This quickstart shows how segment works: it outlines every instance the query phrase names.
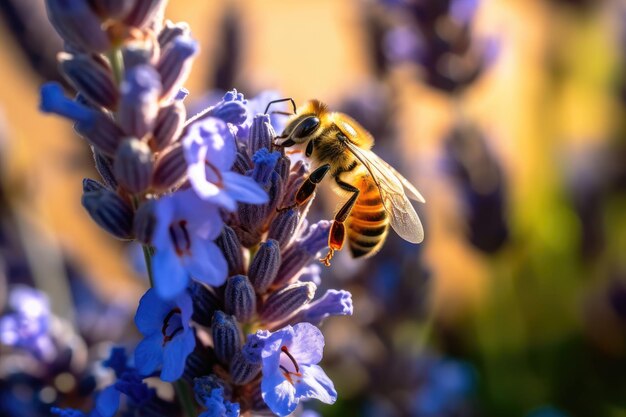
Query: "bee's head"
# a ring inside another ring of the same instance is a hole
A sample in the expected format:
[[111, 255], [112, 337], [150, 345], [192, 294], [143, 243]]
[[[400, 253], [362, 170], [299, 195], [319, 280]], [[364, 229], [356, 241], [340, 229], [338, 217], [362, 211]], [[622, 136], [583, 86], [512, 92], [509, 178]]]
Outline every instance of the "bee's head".
[[308, 114], [304, 115], [299, 115], [287, 124], [282, 134], [276, 138], [276, 145], [284, 147], [289, 147], [298, 144], [306, 143], [315, 136], [320, 126], [320, 120], [315, 114]]

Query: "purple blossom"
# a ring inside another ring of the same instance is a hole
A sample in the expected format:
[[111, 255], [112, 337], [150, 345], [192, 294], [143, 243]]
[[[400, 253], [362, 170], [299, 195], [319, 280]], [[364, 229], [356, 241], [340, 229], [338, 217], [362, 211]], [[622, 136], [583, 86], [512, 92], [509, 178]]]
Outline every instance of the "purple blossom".
[[149, 375], [162, 365], [161, 379], [168, 382], [175, 381], [183, 374], [186, 358], [193, 350], [195, 346], [195, 338], [193, 330], [189, 325], [192, 314], [192, 302], [190, 297], [187, 293], [183, 293], [174, 300], [164, 301], [157, 294], [155, 289], [149, 289], [141, 299], [135, 318], [135, 324], [144, 337], [135, 350], [135, 361], [138, 372], [142, 375]]
[[156, 250], [152, 262], [155, 287], [159, 296], [165, 299], [170, 299], [179, 295], [184, 291], [188, 284], [190, 276], [209, 285], [219, 286], [225, 281], [227, 273], [227, 265], [222, 253], [213, 241], [221, 232], [222, 222], [217, 206], [205, 202], [199, 199], [192, 190], [184, 190], [162, 198], [156, 202], [156, 224], [152, 242]]
[[235, 172], [230, 171], [236, 159], [237, 149], [234, 135], [228, 124], [221, 119], [213, 117], [207, 117], [191, 124], [182, 140], [188, 167], [188, 177], [193, 188], [202, 200], [216, 204], [231, 212], [237, 210], [237, 202], [253, 204], [263, 204], [268, 202], [268, 197], [265, 191], [251, 178]]
[[318, 364], [322, 358], [322, 353], [324, 342], [323, 336], [318, 328], [308, 323], [300, 323], [293, 326], [287, 326], [273, 333], [266, 338], [260, 337], [259, 342], [264, 344], [261, 355], [262, 359], [262, 378], [261, 387], [263, 399], [274, 413], [280, 416], [286, 416], [293, 412], [300, 401], [310, 398], [315, 398], [325, 403], [331, 404], [335, 402], [337, 395], [332, 382]]
[[0, 319], [0, 343], [24, 349], [30, 352], [40, 359], [49, 359], [54, 349], [52, 342], [48, 333], [51, 318], [48, 299], [45, 294], [35, 289], [21, 285], [13, 287], [10, 293], [8, 303], [11, 312]]
[[316, 325], [329, 316], [348, 315], [352, 315], [353, 311], [352, 296], [350, 292], [343, 290], [338, 290], [330, 289], [320, 298], [306, 306], [299, 314], [299, 318], [303, 321]]

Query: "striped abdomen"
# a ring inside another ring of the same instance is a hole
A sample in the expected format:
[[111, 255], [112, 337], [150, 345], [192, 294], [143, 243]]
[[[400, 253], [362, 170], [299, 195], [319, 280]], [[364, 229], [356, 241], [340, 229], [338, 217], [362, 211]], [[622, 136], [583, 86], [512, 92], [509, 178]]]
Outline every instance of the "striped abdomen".
[[367, 257], [375, 254], [381, 247], [387, 235], [389, 226], [389, 219], [383, 205], [378, 188], [373, 181], [371, 175], [367, 174], [360, 177], [358, 182], [353, 184], [360, 189], [360, 194], [346, 222], [348, 243], [353, 257]]

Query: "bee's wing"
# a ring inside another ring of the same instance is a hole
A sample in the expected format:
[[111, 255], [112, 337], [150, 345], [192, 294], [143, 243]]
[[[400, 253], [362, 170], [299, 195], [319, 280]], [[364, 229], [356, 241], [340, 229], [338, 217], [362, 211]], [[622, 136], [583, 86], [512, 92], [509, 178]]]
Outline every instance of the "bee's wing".
[[384, 207], [390, 217], [390, 223], [393, 229], [404, 239], [413, 243], [418, 243], [422, 242], [424, 234], [422, 225], [406, 193], [414, 199], [421, 202], [426, 202], [419, 192], [403, 177], [394, 169], [372, 152], [358, 147], [352, 143], [347, 141], [348, 148], [354, 155], [368, 170], [379, 190]]

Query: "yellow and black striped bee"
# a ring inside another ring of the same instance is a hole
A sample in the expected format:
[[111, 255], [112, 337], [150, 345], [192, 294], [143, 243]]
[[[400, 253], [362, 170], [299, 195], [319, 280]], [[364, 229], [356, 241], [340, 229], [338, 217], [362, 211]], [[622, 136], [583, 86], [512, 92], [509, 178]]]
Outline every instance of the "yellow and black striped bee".
[[403, 239], [413, 243], [420, 243], [424, 236], [422, 225], [409, 199], [424, 203], [425, 200], [415, 187], [392, 167], [370, 150], [375, 139], [360, 124], [345, 114], [329, 111], [325, 105], [317, 100], [311, 100], [298, 109], [292, 99], [282, 99], [271, 103], [290, 100], [294, 109], [281, 135], [276, 137], [276, 146], [299, 148], [311, 162], [313, 170], [297, 192], [295, 199], [296, 205], [302, 205], [311, 198], [317, 185], [328, 173], [334, 179], [335, 191], [342, 195], [348, 194], [348, 199], [335, 214], [329, 235], [329, 253], [319, 260], [328, 267], [335, 251], [341, 250], [346, 238], [353, 257], [370, 257], [380, 249], [388, 233], [389, 224]]

